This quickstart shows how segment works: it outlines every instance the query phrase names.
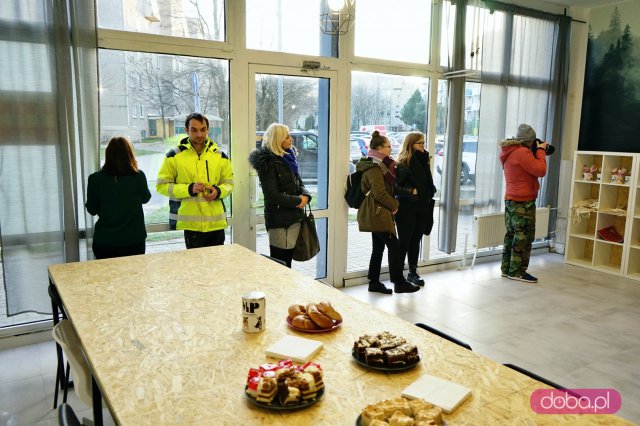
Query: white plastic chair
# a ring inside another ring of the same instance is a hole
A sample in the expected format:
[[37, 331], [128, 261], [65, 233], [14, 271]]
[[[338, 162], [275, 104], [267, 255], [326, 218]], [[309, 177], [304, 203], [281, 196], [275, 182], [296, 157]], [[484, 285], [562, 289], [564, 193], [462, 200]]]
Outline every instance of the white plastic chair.
[[72, 325], [68, 319], [63, 319], [53, 328], [52, 333], [54, 339], [62, 348], [70, 365], [74, 380], [74, 388], [79, 398], [90, 407], [93, 405], [92, 394], [92, 380], [88, 364], [86, 360], [78, 337]]

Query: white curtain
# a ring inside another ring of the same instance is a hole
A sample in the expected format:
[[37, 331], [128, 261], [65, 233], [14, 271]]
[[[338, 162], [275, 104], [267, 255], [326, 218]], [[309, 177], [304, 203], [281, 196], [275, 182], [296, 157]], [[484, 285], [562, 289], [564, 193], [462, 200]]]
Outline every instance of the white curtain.
[[49, 264], [86, 259], [86, 245], [82, 243], [82, 231], [88, 222], [84, 212], [84, 195], [85, 170], [95, 169], [97, 162], [98, 123], [96, 38], [93, 1], [78, 0], [3, 0], [0, 9], [0, 56], [4, 60], [0, 72], [0, 224], [3, 298], [7, 309], [0, 308], [0, 318], [26, 312], [50, 313], [51, 307], [47, 292], [48, 279], [47, 268]]
[[508, 137], [515, 136], [519, 123], [528, 123], [535, 129], [539, 138], [554, 144], [558, 152], [555, 156], [548, 157], [549, 165], [538, 199], [539, 205], [549, 205], [556, 208], [562, 125], [565, 104], [568, 61], [568, 31], [570, 18], [548, 14], [497, 2], [486, 1], [487, 9], [477, 11], [482, 15], [482, 42], [480, 47], [481, 77], [482, 82], [479, 132], [476, 173], [475, 214], [493, 213], [503, 210], [504, 185], [502, 168], [498, 158], [498, 142]]

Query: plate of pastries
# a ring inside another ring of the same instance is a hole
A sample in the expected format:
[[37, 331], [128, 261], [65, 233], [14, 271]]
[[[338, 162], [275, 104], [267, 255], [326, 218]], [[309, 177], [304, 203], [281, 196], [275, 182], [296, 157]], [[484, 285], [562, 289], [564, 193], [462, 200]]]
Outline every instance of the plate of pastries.
[[352, 356], [356, 362], [368, 368], [388, 372], [396, 372], [408, 370], [414, 368], [420, 361], [420, 356], [416, 346], [408, 342], [403, 338], [392, 334], [386, 331], [384, 331], [376, 335], [364, 335], [359, 337], [354, 343], [352, 351]]
[[402, 397], [392, 399], [384, 400], [367, 406], [363, 409], [356, 421], [356, 426], [375, 426], [398, 425], [427, 426], [436, 426], [447, 425], [443, 420], [441, 408], [421, 399], [409, 399]]
[[303, 365], [294, 365], [290, 359], [281, 361], [276, 364], [263, 364], [256, 368], [251, 368], [248, 373], [245, 394], [251, 403], [257, 406], [268, 409], [281, 411], [303, 409], [316, 403], [324, 394], [323, 372], [320, 364], [309, 362]]
[[306, 305], [294, 304], [289, 306], [288, 311], [288, 315], [286, 320], [288, 325], [295, 330], [308, 333], [320, 333], [332, 331], [339, 327], [342, 323], [342, 315], [334, 309], [330, 302], [323, 301], [318, 303], [310, 303]]

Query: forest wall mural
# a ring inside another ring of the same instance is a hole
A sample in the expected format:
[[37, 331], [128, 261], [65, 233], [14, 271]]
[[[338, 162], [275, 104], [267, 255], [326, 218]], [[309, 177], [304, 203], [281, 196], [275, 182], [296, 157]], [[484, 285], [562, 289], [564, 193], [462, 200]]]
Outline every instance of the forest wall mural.
[[626, 152], [640, 152], [640, 0], [632, 0], [611, 6], [592, 9], [589, 35], [579, 142], [578, 146], [579, 150]]

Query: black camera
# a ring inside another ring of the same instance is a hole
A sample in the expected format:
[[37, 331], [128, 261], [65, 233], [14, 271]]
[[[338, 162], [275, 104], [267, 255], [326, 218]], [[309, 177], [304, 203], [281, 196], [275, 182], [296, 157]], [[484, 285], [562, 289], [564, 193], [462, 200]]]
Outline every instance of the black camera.
[[[538, 144], [544, 143], [545, 142], [539, 139], [540, 138], [536, 138], [533, 145], [531, 149], [535, 157], [535, 153], [538, 148]], [[551, 155], [555, 152], [555, 148], [554, 146], [547, 143], [547, 146], [545, 150], [545, 154], [547, 155]]]

